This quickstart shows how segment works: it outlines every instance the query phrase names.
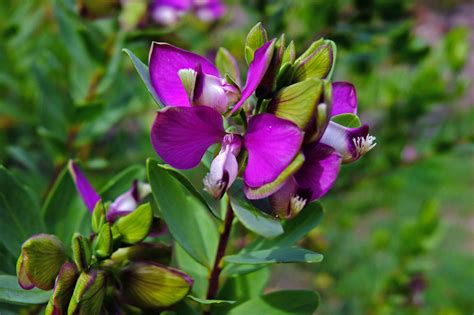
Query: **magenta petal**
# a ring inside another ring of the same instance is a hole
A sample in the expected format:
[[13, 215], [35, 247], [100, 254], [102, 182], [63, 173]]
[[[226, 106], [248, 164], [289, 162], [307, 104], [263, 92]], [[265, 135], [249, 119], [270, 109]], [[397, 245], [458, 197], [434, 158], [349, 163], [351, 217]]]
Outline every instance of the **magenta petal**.
[[101, 199], [100, 197], [89, 182], [80, 169], [74, 161], [70, 160], [69, 163], [69, 170], [77, 189], [83, 201], [89, 210], [93, 213], [96, 203]]
[[203, 73], [209, 74], [220, 78], [218, 70], [212, 63], [205, 58], [196, 54], [181, 49], [166, 43], [162, 43], [154, 42], [151, 48], [149, 62], [149, 69], [151, 82], [161, 101], [166, 106], [190, 106], [190, 102], [186, 92], [177, 71], [184, 69], [194, 69], [199, 65], [201, 66]]
[[320, 198], [328, 192], [333, 185], [339, 172], [342, 159], [340, 154], [329, 146], [322, 144], [316, 144], [303, 150], [305, 157], [305, 161], [299, 171], [294, 175], [301, 194], [306, 198], [309, 198], [309, 202]]
[[217, 20], [225, 14], [225, 6], [220, 2], [222, 1], [215, 0], [211, 0], [201, 5], [197, 5], [195, 9], [195, 13], [198, 18], [203, 21], [208, 22], [214, 21]]
[[243, 88], [240, 101], [233, 107], [232, 113], [238, 110], [243, 103], [252, 95], [257, 88], [264, 76], [270, 64], [274, 51], [274, 40], [266, 43], [255, 51], [253, 60], [249, 66], [249, 69], [247, 75], [247, 79], [245, 87]]
[[333, 82], [332, 85], [332, 109], [331, 116], [342, 114], [357, 114], [357, 96], [356, 91], [354, 85], [348, 82]]
[[156, 0], [150, 3], [149, 10], [149, 14], [154, 21], [159, 24], [164, 25], [172, 25], [178, 22], [181, 17], [190, 9], [192, 4], [190, 0]]
[[250, 187], [255, 188], [273, 182], [280, 174], [284, 170], [288, 167], [299, 151], [303, 138], [303, 134], [297, 126], [291, 122], [287, 120], [279, 118], [271, 114], [261, 114], [251, 118], [249, 122], [247, 132], [244, 137], [244, 145], [248, 152], [248, 162], [243, 177], [245, 184]]
[[218, 112], [211, 108], [206, 106], [197, 106], [195, 107], [169, 107], [158, 112], [151, 131], [151, 141], [154, 148], [157, 153], [165, 162], [178, 169], [189, 169], [198, 165], [208, 147], [213, 144], [220, 142], [225, 134], [222, 117]]

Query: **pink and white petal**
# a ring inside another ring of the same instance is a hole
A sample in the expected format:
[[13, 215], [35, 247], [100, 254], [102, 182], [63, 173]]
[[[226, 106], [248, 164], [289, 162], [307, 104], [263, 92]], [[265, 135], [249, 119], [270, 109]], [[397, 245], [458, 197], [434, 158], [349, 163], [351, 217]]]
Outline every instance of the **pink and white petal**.
[[333, 82], [332, 85], [332, 106], [331, 117], [336, 115], [343, 114], [357, 114], [357, 94], [354, 85], [348, 82]]
[[247, 75], [247, 80], [245, 86], [242, 91], [241, 98], [232, 110], [232, 113], [236, 112], [255, 91], [259, 85], [265, 74], [270, 64], [274, 52], [274, 48], [275, 40], [267, 42], [255, 51], [253, 61], [250, 63], [249, 68]]
[[107, 222], [113, 222], [122, 216], [126, 215], [130, 213], [136, 209], [140, 200], [138, 188], [138, 181], [135, 180], [132, 184], [132, 188], [127, 191], [116, 198], [112, 204], [111, 203], [107, 212]]
[[243, 175], [244, 182], [248, 187], [255, 188], [273, 182], [288, 166], [299, 152], [303, 138], [303, 134], [295, 124], [287, 120], [279, 118], [271, 114], [266, 113], [257, 115], [251, 118], [249, 122], [247, 132], [244, 137], [244, 145], [248, 152], [248, 162]]
[[225, 134], [222, 117], [218, 112], [211, 108], [206, 106], [197, 106], [195, 107], [169, 107], [158, 112], [151, 130], [151, 141], [154, 148], [157, 153], [165, 162], [178, 169], [189, 169], [198, 165], [207, 149], [211, 145], [220, 142]]
[[91, 213], [92, 213], [94, 209], [96, 204], [101, 198], [87, 179], [78, 166], [74, 161], [70, 160], [68, 167], [71, 175], [75, 184], [76, 188], [80, 195], [83, 201]]
[[308, 202], [321, 198], [324, 195], [331, 189], [338, 175], [342, 159], [341, 155], [331, 147], [323, 144], [314, 144], [311, 146], [304, 149], [305, 161], [299, 171], [295, 175], [296, 182], [298, 186], [298, 194], [305, 198], [309, 198]]
[[188, 96], [179, 76], [178, 71], [182, 69], [195, 69], [199, 64], [204, 73], [219, 77], [219, 73], [216, 67], [208, 60], [201, 56], [166, 43], [153, 42], [150, 52], [149, 65], [150, 80], [156, 92], [162, 103], [166, 106], [190, 106], [190, 102]]

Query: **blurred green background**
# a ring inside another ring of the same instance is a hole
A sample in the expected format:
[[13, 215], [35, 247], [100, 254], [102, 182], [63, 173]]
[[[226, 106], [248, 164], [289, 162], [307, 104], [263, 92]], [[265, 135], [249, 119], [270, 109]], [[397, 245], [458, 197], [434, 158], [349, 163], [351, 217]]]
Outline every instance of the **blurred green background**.
[[[275, 267], [268, 289], [287, 288], [313, 288], [321, 294], [322, 302], [317, 314], [428, 314], [450, 315], [473, 314], [474, 303], [474, 88], [469, 79], [474, 78], [474, 56], [471, 52], [474, 42], [474, 2], [467, 0], [294, 0], [268, 1], [264, 0], [226, 1], [226, 15], [217, 22], [205, 23], [190, 15], [183, 18], [176, 26], [161, 27], [150, 24], [133, 27], [126, 24], [128, 12], [113, 6], [102, 19], [79, 15], [75, 0], [2, 0], [0, 4], [0, 162], [15, 175], [20, 183], [31, 188], [36, 202], [41, 205], [69, 158], [79, 158], [98, 188], [126, 167], [138, 165], [144, 169], [146, 157], [156, 156], [149, 142], [149, 128], [157, 108], [136, 73], [130, 61], [121, 49], [127, 46], [146, 62], [151, 41], [164, 41], [213, 57], [219, 47], [224, 46], [237, 58], [244, 70], [243, 44], [248, 30], [259, 21], [263, 22], [272, 37], [284, 33], [296, 43], [297, 51], [301, 52], [314, 40], [324, 37], [334, 40], [339, 48], [334, 80], [353, 81], [358, 91], [360, 114], [377, 138], [377, 147], [358, 162], [344, 167], [335, 187], [322, 201], [326, 210], [322, 224], [305, 239], [303, 245], [325, 254], [323, 263], [309, 266], [289, 265]], [[0, 241], [0, 273], [14, 273], [15, 254]], [[68, 218], [80, 226], [83, 215]], [[80, 202], [64, 206], [80, 209]], [[9, 239], [5, 232], [0, 231], [0, 239]]]

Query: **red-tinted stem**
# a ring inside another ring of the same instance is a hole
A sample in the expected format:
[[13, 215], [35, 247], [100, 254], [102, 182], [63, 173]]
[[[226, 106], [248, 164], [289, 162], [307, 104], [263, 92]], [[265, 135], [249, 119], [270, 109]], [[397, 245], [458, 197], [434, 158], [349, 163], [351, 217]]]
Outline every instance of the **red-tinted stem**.
[[220, 236], [214, 264], [213, 268], [210, 275], [208, 291], [207, 295], [207, 299], [214, 299], [218, 293], [219, 283], [219, 277], [222, 270], [222, 259], [225, 253], [226, 249], [229, 239], [233, 221], [234, 217], [234, 214], [229, 201], [228, 203], [226, 215], [224, 222], [224, 228]]

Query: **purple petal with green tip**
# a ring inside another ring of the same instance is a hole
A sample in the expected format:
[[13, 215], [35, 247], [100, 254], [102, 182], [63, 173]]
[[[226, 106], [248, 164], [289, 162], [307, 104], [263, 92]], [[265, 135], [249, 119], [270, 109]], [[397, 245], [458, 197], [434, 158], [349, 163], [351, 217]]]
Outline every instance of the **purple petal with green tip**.
[[179, 76], [178, 71], [182, 69], [194, 69], [200, 65], [204, 73], [220, 77], [218, 70], [210, 61], [203, 57], [188, 51], [176, 47], [166, 43], [162, 43], [154, 42], [151, 48], [149, 62], [149, 69], [151, 82], [162, 103], [166, 106], [190, 106], [190, 102], [188, 96]]
[[233, 107], [232, 113], [238, 110], [245, 102], [255, 91], [259, 85], [265, 74], [271, 61], [274, 51], [274, 47], [275, 39], [266, 43], [255, 51], [253, 60], [249, 66], [249, 69], [247, 75], [247, 79], [245, 87], [243, 88], [240, 101]]
[[151, 141], [154, 148], [157, 153], [165, 162], [178, 169], [189, 169], [198, 165], [207, 149], [211, 145], [220, 142], [225, 134], [222, 117], [218, 112], [211, 108], [206, 106], [197, 106], [195, 107], [169, 107], [158, 112], [151, 131]]
[[101, 198], [87, 179], [78, 166], [72, 159], [69, 163], [69, 170], [77, 189], [83, 201], [91, 213], [92, 213], [94, 209], [96, 204]]
[[315, 144], [304, 149], [305, 161], [303, 165], [295, 175], [295, 177], [298, 187], [298, 194], [305, 198], [309, 198], [309, 202], [320, 198], [330, 190], [334, 183], [339, 172], [342, 159], [340, 154], [332, 148], [323, 144]]
[[357, 114], [357, 97], [356, 90], [353, 84], [346, 82], [333, 82], [332, 85], [332, 109], [331, 116], [350, 113], [351, 114]]
[[270, 183], [276, 179], [280, 174], [293, 160], [299, 151], [303, 138], [303, 134], [295, 124], [287, 120], [279, 118], [271, 114], [261, 114], [251, 118], [249, 122], [247, 132], [244, 137], [244, 145], [248, 152], [248, 162], [243, 177], [245, 184], [250, 187], [255, 188]]

